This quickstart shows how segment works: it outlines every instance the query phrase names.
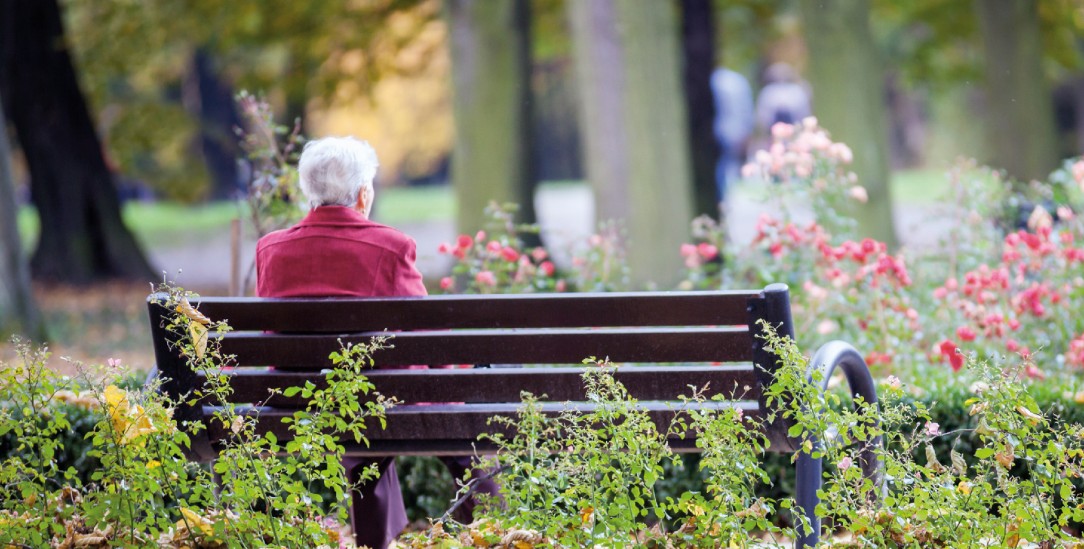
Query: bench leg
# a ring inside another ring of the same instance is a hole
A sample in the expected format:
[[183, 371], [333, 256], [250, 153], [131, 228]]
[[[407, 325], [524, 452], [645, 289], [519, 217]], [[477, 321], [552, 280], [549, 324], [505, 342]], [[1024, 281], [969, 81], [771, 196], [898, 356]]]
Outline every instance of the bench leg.
[[819, 542], [820, 522], [815, 512], [816, 507], [819, 503], [819, 497], [817, 493], [822, 483], [822, 458], [814, 458], [809, 454], [803, 451], [799, 451], [796, 466], [796, 492], [795, 497], [798, 508], [807, 519], [809, 530], [799, 531], [794, 546], [799, 549], [813, 547]]

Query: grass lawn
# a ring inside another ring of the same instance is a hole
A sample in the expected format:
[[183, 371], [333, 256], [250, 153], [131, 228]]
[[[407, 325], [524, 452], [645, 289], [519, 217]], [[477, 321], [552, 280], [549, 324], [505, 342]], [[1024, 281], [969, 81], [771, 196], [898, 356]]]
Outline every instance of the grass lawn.
[[893, 174], [892, 185], [892, 195], [895, 202], [899, 204], [924, 206], [937, 204], [942, 201], [948, 188], [948, 180], [945, 169], [926, 168], [916, 170], [898, 171]]
[[[944, 170], [931, 168], [915, 170], [897, 171], [892, 174], [891, 189], [894, 204], [909, 206], [929, 206], [934, 205], [941, 201], [947, 188], [947, 179]], [[734, 194], [745, 199], [756, 201], [764, 200], [769, 189], [758, 182], [748, 181], [742, 181], [735, 185], [732, 190]]]
[[[244, 206], [234, 202], [223, 202], [193, 205], [165, 202], [129, 202], [123, 206], [123, 217], [128, 226], [134, 230], [143, 245], [148, 247], [167, 246], [190, 242], [228, 231], [230, 222], [245, 212]], [[393, 225], [405, 223], [450, 219], [454, 216], [454, 198], [449, 187], [444, 186], [380, 189], [375, 206], [374, 216], [384, 223]], [[35, 210], [30, 207], [24, 207], [19, 211], [18, 224], [25, 250], [32, 250], [39, 230], [39, 220]]]
[[[190, 242], [228, 231], [229, 223], [244, 211], [237, 203], [231, 202], [191, 205], [163, 202], [129, 202], [124, 207], [123, 214], [126, 222], [136, 233], [145, 247], [167, 246]], [[424, 186], [380, 189], [375, 205], [374, 218], [391, 225], [447, 220], [453, 219], [455, 212], [455, 199], [449, 186]], [[947, 182], [942, 170], [924, 169], [896, 172], [893, 177], [892, 190], [894, 199], [900, 204], [915, 205], [932, 205], [938, 201]], [[25, 207], [19, 213], [19, 225], [27, 251], [32, 249], [38, 230], [38, 219], [33, 208]], [[543, 183], [543, 189], [583, 185], [582, 181], [558, 181]], [[740, 185], [735, 188], [736, 193], [755, 193], [751, 186]]]

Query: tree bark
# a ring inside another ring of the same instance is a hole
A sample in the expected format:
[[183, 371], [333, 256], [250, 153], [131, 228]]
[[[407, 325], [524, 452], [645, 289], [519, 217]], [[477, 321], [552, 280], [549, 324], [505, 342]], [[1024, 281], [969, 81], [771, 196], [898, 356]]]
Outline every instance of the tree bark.
[[1033, 179], [1045, 179], [1058, 164], [1052, 100], [1043, 70], [1043, 58], [1037, 0], [980, 0], [975, 2], [985, 52], [986, 68], [988, 134], [996, 166], [1004, 168], [1010, 176], [1025, 183]]
[[519, 204], [517, 219], [525, 223], [535, 223], [530, 72], [530, 21], [527, 0], [445, 0], [445, 15], [449, 23], [452, 69], [455, 140], [452, 161], [452, 183], [457, 202], [457, 230], [469, 234], [483, 227], [483, 212], [490, 201]]
[[682, 90], [678, 28], [674, 6], [667, 2], [642, 2], [638, 0], [595, 0], [568, 3], [582, 109], [581, 122], [585, 144], [584, 155], [588, 175], [595, 192], [596, 215], [599, 220], [617, 219], [624, 222], [628, 236], [628, 257], [633, 284], [672, 288], [680, 279], [679, 245], [687, 240], [692, 209], [692, 185], [690, 173], [687, 123]]
[[199, 121], [199, 133], [196, 145], [203, 159], [210, 181], [209, 197], [213, 200], [234, 200], [242, 190], [238, 180], [237, 159], [240, 153], [234, 129], [240, 126], [241, 122], [236, 106], [233, 87], [219, 75], [212, 56], [202, 47], [194, 52], [191, 66], [184, 85], [184, 103], [186, 110]]
[[694, 195], [693, 210], [696, 215], [708, 215], [714, 218], [720, 217], [716, 181], [716, 167], [720, 154], [720, 147], [714, 136], [713, 123], [715, 116], [715, 105], [711, 84], [711, 76], [715, 66], [715, 40], [714, 17], [711, 0], [682, 0], [682, 40], [684, 64], [684, 90], [688, 114], [689, 134]]
[[813, 92], [813, 110], [823, 126], [830, 131], [833, 139], [848, 144], [853, 150], [854, 161], [852, 168], [858, 177], [858, 183], [866, 188], [869, 199], [866, 204], [854, 210], [860, 236], [876, 238], [894, 248], [898, 243], [893, 221], [892, 201], [889, 187], [888, 132], [885, 110], [884, 69], [869, 27], [869, 0], [801, 0], [801, 9], [809, 52], [811, 81]]
[[[23, 252], [17, 225], [18, 206], [15, 194], [14, 181], [10, 165], [10, 148], [7, 136], [7, 126], [2, 107], [0, 107], [0, 335], [11, 333], [20, 333], [32, 339], [43, 341], [47, 338], [45, 326], [33, 296], [27, 259]], [[0, 106], [4, 102], [0, 96]]]
[[57, 0], [6, 0], [0, 10], [0, 92], [26, 158], [31, 178], [31, 195], [41, 220], [39, 243], [30, 263], [34, 276], [45, 281], [81, 284], [107, 278], [152, 279], [152, 270], [134, 237], [123, 223], [117, 193], [68, 52]]

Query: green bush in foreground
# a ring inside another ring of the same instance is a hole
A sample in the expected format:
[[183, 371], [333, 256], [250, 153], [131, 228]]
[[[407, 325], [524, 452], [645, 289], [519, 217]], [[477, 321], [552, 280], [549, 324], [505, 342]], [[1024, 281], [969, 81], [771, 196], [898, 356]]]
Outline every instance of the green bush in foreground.
[[[1074, 482], [1084, 473], [1084, 426], [1041, 411], [1017, 367], [1001, 368], [973, 361], [968, 365], [978, 380], [963, 404], [969, 426], [947, 431], [893, 379], [878, 407], [859, 402], [846, 409], [836, 394], [817, 391], [806, 379], [808, 362], [791, 341], [772, 336], [767, 344], [782, 360], [776, 381], [767, 392], [808, 452], [825, 460], [825, 479], [817, 514], [842, 535], [823, 540], [822, 547], [1078, 547], [1084, 540], [1075, 527], [1084, 519], [1081, 495]], [[756, 485], [770, 478], [762, 461], [765, 445], [754, 424], [735, 410], [688, 413], [665, 433], [657, 432], [605, 366], [584, 374], [589, 400], [598, 405], [596, 413], [545, 418], [528, 394], [518, 420], [519, 434], [510, 439], [497, 438], [501, 449], [494, 464], [502, 468], [503, 506], [494, 506], [487, 517], [471, 525], [437, 524], [428, 532], [406, 538], [410, 547], [629, 547], [763, 547], [784, 545], [800, 527], [777, 527], [768, 517], [778, 508], [793, 508], [793, 501], [760, 496]], [[662, 499], [648, 490], [671, 455], [665, 443], [668, 434], [696, 432], [704, 454], [700, 461], [706, 487]], [[862, 475], [859, 452], [879, 437], [885, 439], [885, 449], [878, 449], [883, 485]], [[834, 431], [839, 435], [818, 445], [810, 439]], [[947, 456], [939, 458], [935, 445], [947, 449]]]
[[[233, 432], [213, 472], [230, 482], [216, 483], [211, 471], [186, 460], [187, 436], [170, 417], [175, 404], [154, 390], [124, 390], [108, 380], [85, 384], [83, 390], [44, 367], [44, 352], [19, 344], [21, 363], [0, 370], [0, 387], [8, 397], [0, 411], [0, 436], [12, 443], [0, 469], [0, 545], [20, 547], [120, 546], [129, 547], [317, 547], [338, 544], [334, 530], [320, 511], [322, 502], [341, 520], [349, 486], [340, 465], [342, 437], [361, 438], [367, 420], [381, 420], [381, 410], [356, 400], [374, 389], [362, 375], [371, 347], [350, 347], [337, 354], [325, 393], [308, 386], [288, 390], [313, 401], [307, 410], [292, 418], [293, 439], [285, 443], [254, 433], [253, 419], [227, 403], [229, 389], [219, 367], [229, 362], [203, 337], [209, 329], [228, 330], [204, 319], [174, 292], [175, 329], [188, 336], [182, 350], [211, 383], [199, 396], [223, 404], [217, 418]], [[968, 366], [976, 381], [967, 391], [945, 399], [938, 416], [894, 379], [888, 380], [880, 407], [847, 408], [837, 395], [817, 392], [805, 379], [808, 363], [791, 341], [771, 336], [767, 344], [781, 359], [776, 381], [766, 392], [801, 441], [839, 427], [837, 438], [805, 447], [827, 463], [818, 516], [847, 536], [825, 540], [824, 547], [1074, 547], [1084, 542], [1076, 528], [1084, 519], [1077, 479], [1084, 473], [1084, 430], [1074, 416], [1044, 412], [1044, 405], [1063, 395], [1021, 382], [1021, 366], [991, 366], [971, 359]], [[412, 547], [765, 547], [787, 542], [802, 525], [780, 526], [772, 517], [794, 503], [762, 487], [776, 480], [777, 466], [765, 459], [766, 442], [752, 419], [733, 409], [685, 412], [661, 433], [612, 375], [613, 366], [603, 363], [587, 369], [584, 381], [594, 412], [545, 417], [532, 396], [526, 394], [514, 437], [493, 437], [501, 449], [491, 465], [501, 470], [503, 504], [493, 503], [475, 524], [436, 523], [431, 530], [404, 539]], [[665, 440], [694, 433], [699, 440], [701, 489], [659, 489], [665, 466], [675, 459]], [[885, 439], [883, 488], [860, 474], [858, 451], [879, 435]], [[78, 447], [99, 466], [82, 473], [69, 459]], [[88, 446], [66, 445], [81, 423]]]
[[[227, 325], [212, 323], [189, 306], [182, 291], [171, 290], [168, 306], [178, 312], [169, 328], [183, 334], [181, 351], [194, 369], [208, 376], [205, 390], [185, 398], [200, 399], [220, 406], [212, 420], [227, 426], [231, 432], [211, 470], [188, 461], [189, 437], [171, 417], [175, 403], [151, 386], [139, 391], [124, 390], [107, 379], [96, 383], [88, 374], [80, 386], [45, 367], [46, 352], [17, 343], [21, 363], [0, 368], [0, 391], [7, 397], [0, 409], [0, 436], [14, 442], [0, 468], [0, 547], [338, 547], [338, 525], [346, 515], [347, 494], [354, 488], [346, 481], [341, 462], [343, 437], [362, 441], [367, 421], [383, 421], [383, 401], [362, 401], [374, 389], [361, 372], [370, 367], [369, 353], [380, 344], [349, 346], [331, 356], [337, 367], [328, 374], [328, 388], [319, 391], [312, 384], [287, 390], [308, 400], [308, 408], [287, 418], [292, 440], [280, 444], [273, 434], [256, 435], [254, 419], [229, 401], [230, 388], [221, 368], [230, 363], [206, 337], [209, 330], [227, 331]], [[71, 451], [83, 451], [95, 468], [82, 472], [70, 463]], [[70, 440], [74, 419], [87, 431], [82, 442]], [[324, 505], [322, 492], [332, 494], [334, 500]], [[321, 507], [331, 508], [330, 520], [321, 513]], [[188, 432], [201, 430], [203, 425], [188, 425]]]

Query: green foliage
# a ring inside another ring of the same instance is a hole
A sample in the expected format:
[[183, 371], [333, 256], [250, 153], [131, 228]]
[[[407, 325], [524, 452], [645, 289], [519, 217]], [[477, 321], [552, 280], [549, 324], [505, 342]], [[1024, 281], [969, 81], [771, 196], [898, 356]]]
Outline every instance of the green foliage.
[[671, 455], [665, 439], [683, 429], [681, 422], [671, 425], [668, 432], [659, 432], [649, 416], [614, 378], [609, 363], [587, 360], [591, 366], [583, 375], [587, 401], [594, 407], [583, 415], [569, 408], [552, 419], [544, 413], [543, 406], [534, 395], [523, 394], [524, 403], [515, 420], [496, 418], [495, 425], [516, 430], [512, 439], [496, 433], [491, 438], [501, 448], [493, 466], [500, 467], [503, 505], [491, 512], [502, 524], [537, 531], [563, 545], [582, 546], [611, 542], [636, 531], [643, 520], [658, 520], [664, 517], [663, 504], [655, 499], [653, 487], [662, 472], [662, 462]]
[[247, 0], [225, 3], [209, 0], [181, 2], [150, 0], [142, 2], [67, 0], [63, 2], [68, 36], [83, 85], [94, 111], [99, 113], [109, 150], [124, 173], [145, 179], [171, 196], [189, 199], [201, 197], [205, 188], [203, 175], [188, 153], [198, 122], [190, 75], [193, 56], [198, 49], [214, 60], [214, 70], [224, 81], [239, 88], [274, 90], [280, 106], [297, 116], [311, 98], [326, 99], [364, 96], [380, 76], [417, 70], [416, 64], [400, 63], [398, 54], [438, 16], [439, 2], [419, 0], [385, 0], [377, 2], [271, 2]]
[[237, 102], [245, 122], [245, 129], [239, 132], [241, 146], [251, 167], [251, 171], [244, 199], [249, 222], [256, 237], [260, 238], [275, 230], [286, 228], [301, 218], [306, 206], [299, 185], [299, 177], [296, 165], [304, 139], [300, 132], [300, 120], [296, 120], [292, 128], [276, 123], [270, 104], [264, 99], [243, 91], [238, 94]]
[[[1084, 515], [1078, 506], [1081, 495], [1073, 480], [1081, 475], [1084, 454], [1081, 426], [1044, 413], [1021, 379], [1023, 365], [1005, 369], [972, 360], [970, 367], [977, 378], [972, 397], [963, 403], [968, 407], [968, 426], [945, 432], [923, 404], [907, 401], [898, 379], [885, 386], [879, 406], [856, 402], [853, 410], [841, 408], [838, 395], [820, 393], [812, 387], [822, 381], [814, 377], [812, 385], [795, 383], [807, 375], [809, 361], [798, 352], [792, 341], [772, 335], [766, 343], [781, 359], [776, 381], [767, 391], [769, 402], [784, 403], [783, 416], [794, 423], [791, 432], [805, 442], [804, 449], [834, 467], [827, 468], [817, 513], [853, 536], [850, 541], [826, 543], [830, 547], [872, 546], [883, 547], [939, 546], [973, 546], [1015, 547], [1028, 542], [1046, 546], [1074, 546], [1081, 540], [1068, 526], [1080, 522]], [[883, 464], [884, 491], [858, 468], [865, 449], [872, 449]], [[951, 446], [944, 464], [933, 445], [939, 440]], [[956, 441], [970, 433], [974, 447], [965, 447]], [[886, 450], [874, 445], [879, 436], [886, 440]]]
[[[254, 411], [230, 401], [231, 388], [224, 368], [231, 364], [214, 339], [208, 342], [209, 329], [222, 336], [229, 328], [223, 323], [213, 323], [191, 308], [183, 291], [163, 286], [170, 297], [164, 305], [178, 312], [166, 329], [177, 331], [180, 351], [208, 381], [204, 388], [176, 403], [159, 392], [157, 382], [140, 389], [122, 389], [110, 377], [84, 376], [81, 387], [47, 368], [45, 351], [34, 351], [25, 343], [17, 344], [22, 365], [0, 368], [0, 386], [6, 398], [0, 411], [0, 441], [11, 441], [0, 474], [0, 542], [35, 547], [90, 542], [88, 536], [98, 536], [112, 545], [130, 547], [319, 546], [338, 543], [338, 522], [345, 518], [349, 492], [357, 487], [348, 482], [341, 463], [344, 437], [363, 444], [366, 426], [383, 425], [385, 400], [372, 392], [373, 387], [361, 372], [372, 366], [368, 355], [382, 343], [347, 346], [333, 355], [325, 389], [311, 384], [285, 390], [284, 394], [308, 401], [306, 408], [284, 419], [290, 439], [280, 442], [272, 432], [260, 433]], [[200, 401], [217, 407], [211, 422], [224, 426], [228, 432], [212, 470], [189, 461], [190, 436], [206, 426], [189, 424], [180, 429], [172, 417], [175, 407]], [[87, 461], [71, 462], [72, 453], [85, 454]], [[376, 470], [368, 470], [359, 481], [371, 479]], [[329, 523], [325, 508], [335, 517]]]

